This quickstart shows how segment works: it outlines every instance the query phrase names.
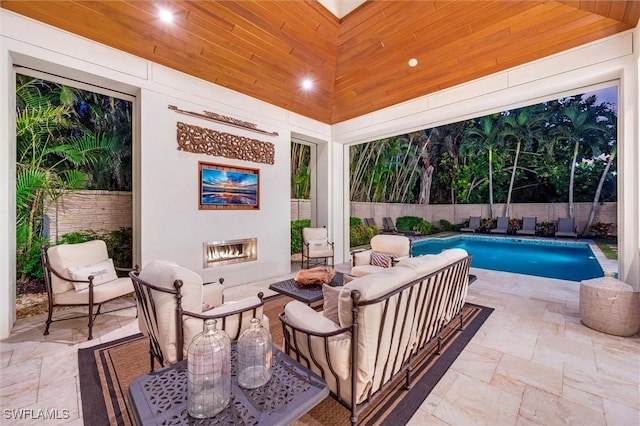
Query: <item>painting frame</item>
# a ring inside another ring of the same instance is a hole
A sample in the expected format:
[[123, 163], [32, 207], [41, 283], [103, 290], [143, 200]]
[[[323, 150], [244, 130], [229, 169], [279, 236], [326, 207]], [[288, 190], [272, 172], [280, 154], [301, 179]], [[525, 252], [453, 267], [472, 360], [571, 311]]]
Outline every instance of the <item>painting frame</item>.
[[198, 166], [198, 178], [199, 182], [198, 201], [199, 210], [260, 210], [260, 169], [226, 165], [199, 161]]

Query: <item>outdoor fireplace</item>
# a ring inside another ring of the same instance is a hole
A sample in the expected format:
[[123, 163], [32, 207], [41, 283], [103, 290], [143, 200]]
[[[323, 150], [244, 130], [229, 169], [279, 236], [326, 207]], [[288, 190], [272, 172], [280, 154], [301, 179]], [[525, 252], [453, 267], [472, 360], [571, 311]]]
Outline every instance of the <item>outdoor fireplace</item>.
[[244, 239], [208, 242], [203, 243], [203, 259], [204, 257], [203, 267], [208, 268], [230, 264], [257, 260], [257, 238], [251, 238], [249, 239]]

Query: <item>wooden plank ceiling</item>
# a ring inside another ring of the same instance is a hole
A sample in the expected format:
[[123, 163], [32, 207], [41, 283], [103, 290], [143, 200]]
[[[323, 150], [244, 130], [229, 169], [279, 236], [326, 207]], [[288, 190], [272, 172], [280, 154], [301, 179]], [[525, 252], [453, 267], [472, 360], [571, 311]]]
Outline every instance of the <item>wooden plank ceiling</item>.
[[[135, 0], [113, 1], [23, 1], [3, 0], [0, 4], [3, 8], [262, 100], [323, 122], [333, 124], [401, 102], [519, 65], [636, 27], [640, 14], [640, 2], [632, 0], [516, 1], [368, 1], [340, 20], [315, 0], [295, 1], [203, 1], [169, 0], [161, 2]], [[158, 19], [159, 4], [175, 12], [175, 21], [170, 25]], [[315, 84], [311, 91], [301, 89], [302, 78], [311, 78]], [[419, 64], [412, 69], [407, 63], [410, 58], [418, 58]]]

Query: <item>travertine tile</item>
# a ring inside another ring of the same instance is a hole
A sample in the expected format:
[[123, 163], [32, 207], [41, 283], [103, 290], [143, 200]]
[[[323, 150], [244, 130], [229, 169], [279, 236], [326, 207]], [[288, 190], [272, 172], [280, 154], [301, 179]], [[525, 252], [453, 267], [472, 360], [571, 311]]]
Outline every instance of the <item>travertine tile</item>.
[[[447, 398], [433, 411], [433, 415], [450, 424], [463, 424], [467, 425], [480, 424], [513, 424], [516, 420], [520, 405], [520, 398], [508, 393], [503, 390], [473, 379], [467, 376], [460, 374], [447, 393]], [[499, 401], [499, 403], [488, 403], [488, 401]]]
[[529, 385], [544, 389], [553, 394], [558, 395], [562, 395], [562, 368], [556, 368], [541, 364], [509, 354], [505, 354], [502, 358], [497, 368], [496, 372]]
[[562, 398], [558, 396], [531, 386], [526, 386], [520, 411], [520, 415], [528, 419], [535, 424], [550, 425], [559, 425], [563, 424], [574, 425], [605, 425], [604, 413], [587, 406], [576, 403]]
[[450, 425], [450, 424], [437, 417], [433, 416], [432, 414], [421, 409], [418, 409], [414, 415], [407, 424], [409, 426], [435, 425], [442, 425], [440, 426]]
[[640, 411], [638, 408], [634, 408], [609, 400], [604, 400], [603, 402], [606, 421], [608, 425], [640, 425]]
[[640, 409], [640, 399], [639, 388], [637, 384], [610, 377], [604, 374], [598, 373], [592, 373], [574, 370], [566, 368], [564, 372], [564, 385], [572, 387], [599, 396], [605, 400], [609, 400], [623, 404], [636, 409]]
[[533, 360], [541, 364], [556, 366], [561, 366], [563, 361], [575, 368], [579, 368], [584, 371], [596, 371], [595, 357], [592, 344], [586, 342], [574, 340], [567, 337], [561, 337], [545, 333], [540, 333], [533, 356]]

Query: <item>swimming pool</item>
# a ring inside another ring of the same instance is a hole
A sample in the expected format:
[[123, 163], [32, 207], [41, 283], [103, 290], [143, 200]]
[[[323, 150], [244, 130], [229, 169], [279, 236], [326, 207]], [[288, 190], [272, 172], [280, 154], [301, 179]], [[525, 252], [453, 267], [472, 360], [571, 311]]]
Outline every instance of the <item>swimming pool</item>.
[[584, 243], [561, 242], [512, 238], [471, 236], [456, 236], [448, 238], [435, 238], [416, 241], [412, 243], [412, 256], [418, 256], [424, 254], [436, 254], [447, 248], [462, 248], [473, 255], [471, 267], [524, 274], [574, 281], [579, 281], [604, 276], [603, 270], [588, 244]]

